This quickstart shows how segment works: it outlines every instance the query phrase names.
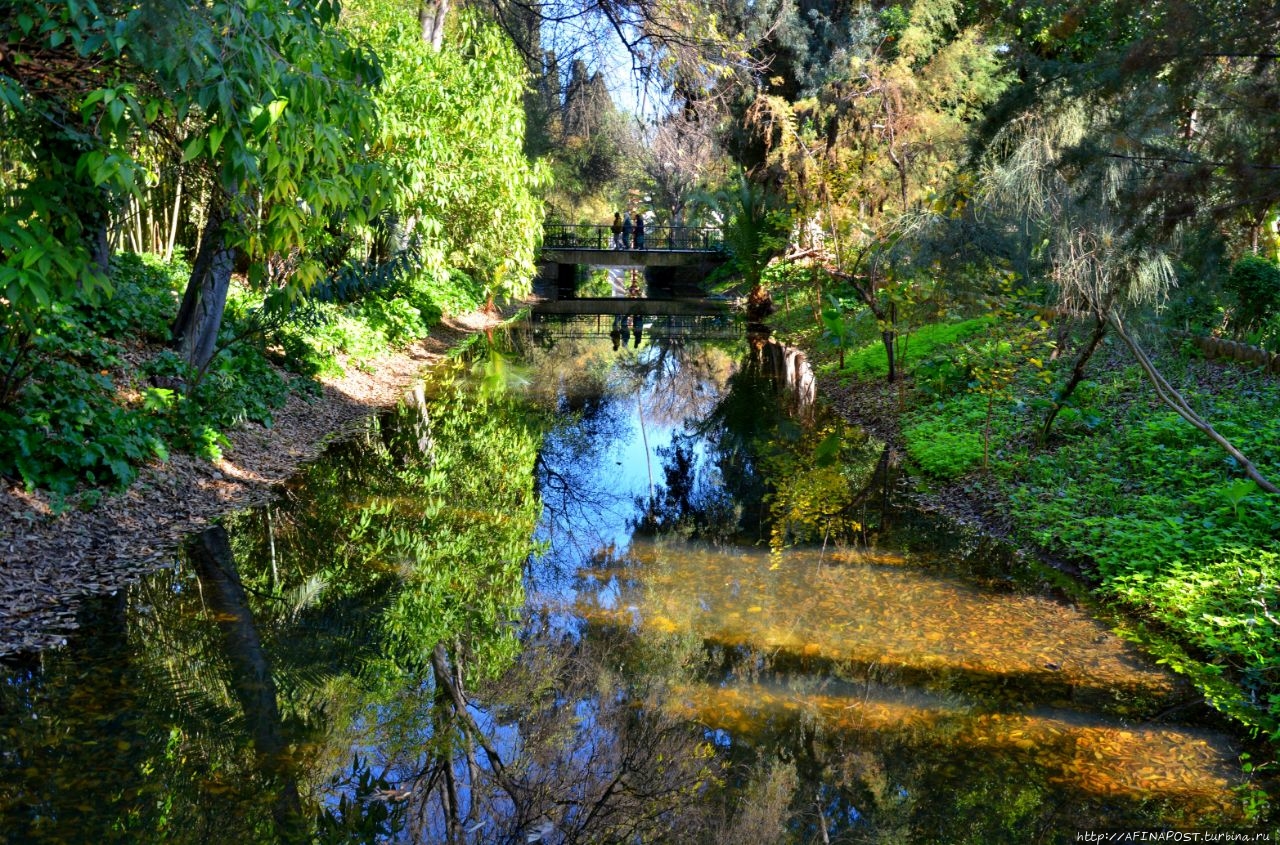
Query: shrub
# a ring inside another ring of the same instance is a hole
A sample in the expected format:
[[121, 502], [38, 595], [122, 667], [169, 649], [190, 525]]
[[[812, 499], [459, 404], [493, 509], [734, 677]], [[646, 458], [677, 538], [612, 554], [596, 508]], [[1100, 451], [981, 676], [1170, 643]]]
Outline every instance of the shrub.
[[0, 426], [11, 436], [0, 439], [0, 474], [20, 478], [28, 488], [42, 487], [60, 495], [70, 494], [81, 485], [123, 487], [135, 477], [137, 465], [150, 458], [167, 458], [167, 424], [155, 413], [156, 407], [130, 408], [124, 402], [113, 375], [126, 365], [118, 341], [142, 339], [165, 340], [170, 332], [168, 322], [176, 310], [177, 292], [190, 270], [181, 260], [168, 265], [153, 256], [120, 254], [112, 258], [111, 295], [91, 297], [77, 291], [68, 303], [53, 303], [35, 324], [24, 364], [29, 373], [16, 387], [10, 402], [0, 409]]
[[941, 399], [958, 393], [964, 390], [972, 379], [972, 371], [966, 362], [950, 354], [943, 354], [926, 359], [918, 364], [914, 373], [916, 387], [928, 399]]
[[1280, 268], [1274, 262], [1258, 256], [1248, 255], [1235, 262], [1225, 282], [1226, 289], [1235, 296], [1237, 307], [1237, 313], [1232, 321], [1240, 331], [1247, 331], [1260, 325], [1280, 311]]
[[118, 487], [128, 484], [135, 476], [134, 464], [151, 457], [167, 458], [167, 450], [154, 419], [146, 414], [134, 414], [117, 402], [116, 387], [109, 373], [119, 362], [115, 347], [93, 334], [67, 308], [52, 327], [35, 339], [35, 353], [42, 361], [37, 373], [27, 382], [11, 406], [0, 409], [0, 425], [10, 436], [0, 439], [0, 474], [20, 478], [28, 488], [42, 487], [61, 495], [71, 494], [80, 483]]
[[111, 258], [112, 294], [103, 301], [91, 302], [78, 295], [74, 305], [80, 320], [87, 328], [105, 337], [121, 340], [138, 337], [162, 343], [170, 338], [170, 321], [176, 313], [179, 293], [190, 274], [190, 268], [181, 258], [167, 264], [156, 256], [147, 254], [119, 253]]
[[360, 302], [357, 311], [360, 318], [372, 332], [384, 339], [387, 346], [398, 347], [403, 346], [427, 334], [428, 328], [420, 310], [404, 299], [375, 297], [366, 298]]
[[417, 274], [408, 284], [407, 289], [402, 294], [409, 303], [418, 308], [426, 320], [434, 322], [444, 313], [459, 314], [474, 310], [484, 305], [486, 301], [483, 285], [463, 271], [454, 269], [442, 274], [426, 273]]
[[272, 337], [281, 347], [285, 355], [285, 367], [305, 376], [340, 376], [343, 370], [337, 361], [340, 354], [369, 355], [377, 351], [376, 344], [367, 341], [363, 325], [345, 315], [348, 307], [329, 303], [309, 303], [307, 308], [274, 332]]

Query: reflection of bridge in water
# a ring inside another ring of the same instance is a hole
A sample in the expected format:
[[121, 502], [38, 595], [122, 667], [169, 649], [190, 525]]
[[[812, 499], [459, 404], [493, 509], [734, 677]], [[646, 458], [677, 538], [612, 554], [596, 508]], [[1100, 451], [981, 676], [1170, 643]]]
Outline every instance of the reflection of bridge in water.
[[665, 339], [731, 339], [742, 335], [741, 327], [736, 325], [727, 303], [709, 299], [579, 298], [558, 300], [541, 304], [532, 309], [530, 321], [534, 334], [570, 338], [588, 338], [609, 337], [614, 331], [633, 331], [638, 327], [650, 342]]

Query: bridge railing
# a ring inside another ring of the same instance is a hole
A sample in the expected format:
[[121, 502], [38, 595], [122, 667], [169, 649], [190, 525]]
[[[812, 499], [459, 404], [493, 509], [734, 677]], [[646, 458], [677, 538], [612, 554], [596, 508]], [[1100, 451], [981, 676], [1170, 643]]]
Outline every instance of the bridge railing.
[[[725, 250], [721, 229], [714, 227], [656, 226], [646, 228], [642, 248], [648, 250], [677, 250], [719, 252]], [[614, 248], [611, 227], [604, 225], [544, 223], [544, 248], [598, 249], [605, 250]], [[635, 249], [633, 232], [632, 242], [625, 245], [626, 249]]]

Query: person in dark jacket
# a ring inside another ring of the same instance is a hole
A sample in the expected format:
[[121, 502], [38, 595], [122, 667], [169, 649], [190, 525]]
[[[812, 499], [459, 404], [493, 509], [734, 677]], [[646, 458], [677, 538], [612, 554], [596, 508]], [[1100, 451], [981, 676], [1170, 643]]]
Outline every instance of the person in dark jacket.
[[644, 219], [641, 213], [637, 212], [635, 215], [634, 230], [634, 243], [635, 249], [640, 250], [645, 249], [644, 242], [645, 238], [644, 223]]
[[611, 227], [612, 239], [612, 249], [623, 249], [622, 237], [623, 225], [620, 211], [615, 213]]

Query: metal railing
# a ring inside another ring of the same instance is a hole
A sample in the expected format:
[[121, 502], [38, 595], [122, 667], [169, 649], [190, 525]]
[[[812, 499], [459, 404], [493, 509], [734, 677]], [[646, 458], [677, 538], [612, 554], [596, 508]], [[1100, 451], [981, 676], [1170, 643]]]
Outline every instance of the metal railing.
[[708, 252], [720, 252], [724, 250], [723, 236], [720, 229], [713, 227], [656, 226], [645, 230], [642, 242], [637, 243], [633, 231], [630, 242], [623, 246], [615, 246], [613, 233], [608, 225], [545, 223], [543, 248], [597, 249], [604, 250], [617, 248], [655, 250], [674, 250]]

